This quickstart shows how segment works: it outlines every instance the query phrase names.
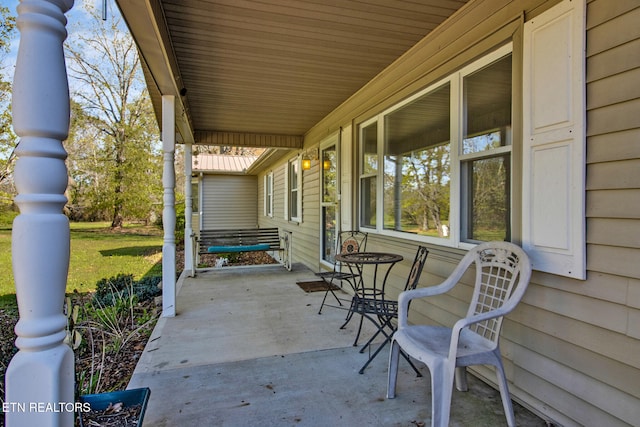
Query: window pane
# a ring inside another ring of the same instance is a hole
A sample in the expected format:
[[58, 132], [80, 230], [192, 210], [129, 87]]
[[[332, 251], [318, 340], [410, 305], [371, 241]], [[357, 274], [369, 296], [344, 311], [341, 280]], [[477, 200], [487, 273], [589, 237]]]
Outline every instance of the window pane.
[[426, 235], [448, 237], [450, 196], [450, 85], [446, 84], [385, 117], [384, 190], [384, 228]]
[[273, 198], [273, 176], [274, 175], [271, 174], [267, 175], [266, 184], [267, 188], [266, 189], [266, 208], [267, 206], [266, 212], [268, 216], [272, 216]]
[[377, 122], [375, 122], [370, 125], [362, 129], [362, 147], [363, 155], [362, 159], [363, 163], [361, 169], [361, 174], [364, 175], [376, 173], [378, 169], [377, 137]]
[[328, 262], [332, 263], [335, 261], [336, 239], [336, 210], [335, 205], [322, 206], [322, 215], [324, 227], [323, 232], [323, 250], [322, 259]]
[[361, 179], [361, 225], [368, 227], [376, 227], [376, 177], [368, 177]]
[[297, 194], [297, 190], [295, 190], [291, 192], [290, 211], [290, 215], [291, 219], [294, 219], [298, 217], [298, 213]]
[[296, 161], [290, 163], [290, 187], [292, 190], [296, 190], [298, 186], [298, 165]]
[[476, 72], [465, 77], [463, 81], [464, 105], [464, 125], [463, 154], [476, 153], [511, 144], [511, 103], [512, 95], [511, 84], [512, 66], [511, 55], [509, 55]]
[[192, 212], [195, 213], [199, 213], [199, 197], [198, 182], [196, 181], [192, 181], [191, 186], [192, 190]]
[[289, 179], [289, 187], [290, 191], [289, 200], [289, 215], [290, 219], [297, 219], [299, 215], [298, 196], [298, 182], [299, 176], [298, 163], [299, 162], [295, 161], [290, 162]]
[[467, 227], [467, 239], [481, 241], [510, 240], [510, 155], [474, 160], [463, 164], [468, 174], [470, 195], [472, 202], [468, 210]]
[[332, 146], [322, 151], [322, 201], [328, 203], [337, 201], [336, 183], [337, 185], [337, 164], [336, 147]]

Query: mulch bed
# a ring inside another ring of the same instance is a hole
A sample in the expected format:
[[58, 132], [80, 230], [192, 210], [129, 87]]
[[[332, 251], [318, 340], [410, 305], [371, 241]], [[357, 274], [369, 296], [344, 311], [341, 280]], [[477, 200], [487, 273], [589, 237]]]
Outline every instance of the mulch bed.
[[[118, 352], [106, 351], [102, 361], [101, 357], [101, 347], [97, 348], [93, 358], [96, 368], [102, 372], [100, 379], [101, 388], [100, 392], [125, 389], [156, 322], [152, 320], [149, 324], [134, 333], [128, 334], [128, 341]], [[17, 350], [14, 345], [16, 337], [13, 329], [18, 319], [17, 308], [0, 308], [0, 402], [4, 401], [5, 396], [4, 383], [6, 369], [12, 356]], [[83, 346], [75, 352], [75, 367], [76, 373], [91, 371], [92, 355], [88, 345], [91, 339], [88, 328], [84, 328], [83, 333]], [[98, 423], [87, 421], [83, 426], [127, 427], [136, 425], [135, 416], [124, 417], [129, 424], [123, 423], [122, 417], [112, 414]], [[159, 316], [161, 308], [156, 306], [153, 300], [140, 303], [135, 307], [136, 311], [145, 311], [150, 318], [155, 319]], [[103, 337], [98, 331], [93, 331], [93, 339], [100, 345]], [[77, 295], [77, 304], [81, 303], [82, 299], [89, 299], [90, 295]], [[0, 413], [0, 427], [5, 425], [4, 414]], [[123, 330], [128, 326], [122, 325]]]
[[83, 427], [136, 427], [139, 422], [139, 417], [142, 409], [141, 405], [121, 406], [116, 403], [116, 404], [103, 410], [95, 410], [88, 412], [81, 413]]
[[278, 262], [266, 252], [260, 251], [255, 252], [244, 252], [233, 254], [226, 256], [225, 255], [205, 254], [200, 255], [200, 262], [198, 266], [200, 268], [215, 267], [218, 258], [226, 258], [227, 260], [224, 266], [262, 265], [267, 264], [277, 264]]

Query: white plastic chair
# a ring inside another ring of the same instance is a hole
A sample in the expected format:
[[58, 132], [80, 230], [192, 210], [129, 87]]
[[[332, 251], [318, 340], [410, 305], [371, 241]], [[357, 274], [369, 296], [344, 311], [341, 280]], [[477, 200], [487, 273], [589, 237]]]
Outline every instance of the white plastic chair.
[[[504, 316], [513, 310], [521, 299], [528, 285], [531, 273], [531, 265], [527, 255], [520, 247], [508, 242], [490, 242], [481, 244], [468, 252], [450, 276], [441, 285], [402, 292], [399, 297], [398, 329], [393, 336], [389, 364], [387, 398], [395, 398], [400, 348], [410, 356], [426, 364], [431, 372], [432, 402], [432, 427], [447, 427], [449, 420], [454, 374], [458, 390], [467, 391], [465, 366], [489, 364], [495, 367], [504, 410], [509, 426], [515, 426], [515, 419], [499, 348], [499, 335]], [[473, 296], [466, 317], [458, 320], [452, 328], [433, 326], [408, 324], [408, 307], [411, 300], [445, 293], [457, 284], [470, 265], [475, 262], [476, 274]]]

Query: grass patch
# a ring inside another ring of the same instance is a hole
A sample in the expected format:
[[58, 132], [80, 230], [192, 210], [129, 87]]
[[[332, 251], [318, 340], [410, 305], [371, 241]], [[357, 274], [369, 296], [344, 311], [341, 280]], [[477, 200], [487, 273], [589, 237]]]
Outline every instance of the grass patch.
[[[95, 223], [71, 223], [71, 253], [67, 286], [67, 293], [76, 291], [82, 293], [94, 291], [96, 283], [101, 279], [122, 274], [131, 274], [136, 281], [146, 276], [162, 274], [161, 257], [163, 239], [161, 229], [155, 226], [129, 225], [122, 230], [112, 231], [108, 222], [97, 222]], [[0, 278], [0, 304], [15, 304], [15, 290], [11, 259], [11, 227], [0, 220], [0, 271], [5, 273]], [[39, 262], [36, 258], [30, 261], [35, 266]]]

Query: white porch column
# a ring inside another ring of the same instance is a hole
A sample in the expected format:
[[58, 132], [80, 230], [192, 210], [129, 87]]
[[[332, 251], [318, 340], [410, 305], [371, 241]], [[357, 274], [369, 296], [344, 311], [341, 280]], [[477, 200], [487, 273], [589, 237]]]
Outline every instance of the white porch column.
[[163, 276], [162, 286], [163, 302], [163, 317], [173, 317], [176, 313], [176, 256], [175, 233], [176, 222], [175, 197], [175, 97], [171, 95], [162, 95], [162, 140], [164, 160], [163, 175], [164, 201], [163, 218], [164, 237], [162, 266]]
[[[11, 361], [6, 373], [6, 404], [10, 405], [6, 417], [7, 427], [38, 426], [74, 426], [74, 413], [68, 409], [74, 400], [74, 355], [69, 346], [64, 343], [66, 320], [63, 309], [69, 262], [70, 242], [69, 223], [62, 210], [66, 202], [64, 194], [67, 184], [66, 153], [61, 142], [68, 136], [69, 122], [69, 94], [63, 49], [63, 43], [67, 35], [65, 14], [73, 5], [73, 0], [22, 0], [17, 9], [18, 13], [17, 25], [20, 32], [20, 41], [13, 86], [13, 126], [20, 139], [14, 176], [18, 194], [15, 200], [20, 209], [20, 214], [13, 223], [12, 242], [12, 260], [20, 319], [16, 326], [18, 352]], [[43, 410], [48, 405], [56, 410]]]
[[191, 236], [193, 234], [192, 217], [193, 206], [192, 197], [193, 198], [191, 181], [192, 169], [192, 144], [187, 142], [184, 146], [184, 158], [185, 189], [185, 228], [184, 243], [185, 249], [184, 264], [184, 270], [187, 271], [189, 276], [192, 278], [195, 272], [195, 267], [193, 253], [193, 240]]

